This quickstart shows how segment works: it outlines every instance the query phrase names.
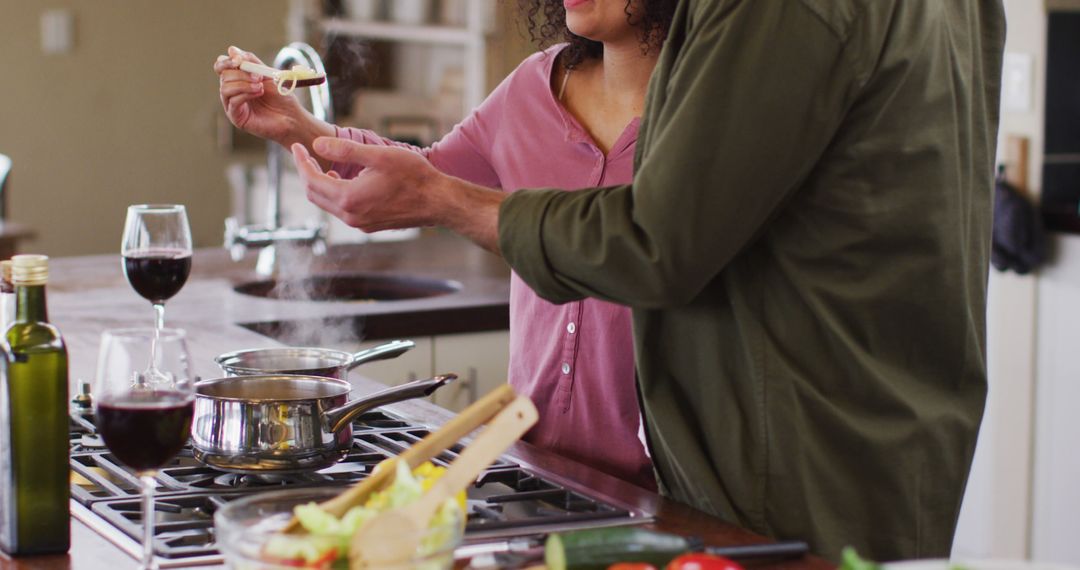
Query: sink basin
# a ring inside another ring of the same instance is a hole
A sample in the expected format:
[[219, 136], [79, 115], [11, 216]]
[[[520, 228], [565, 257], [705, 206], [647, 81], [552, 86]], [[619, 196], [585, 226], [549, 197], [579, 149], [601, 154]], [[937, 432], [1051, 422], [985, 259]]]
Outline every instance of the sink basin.
[[332, 275], [317, 275], [300, 278], [280, 280], [273, 279], [245, 283], [234, 287], [235, 291], [242, 294], [272, 299], [322, 301], [364, 301], [371, 302], [404, 300], [431, 297], [457, 292], [461, 289], [461, 284], [455, 281], [408, 276], [353, 274], [336, 274]]

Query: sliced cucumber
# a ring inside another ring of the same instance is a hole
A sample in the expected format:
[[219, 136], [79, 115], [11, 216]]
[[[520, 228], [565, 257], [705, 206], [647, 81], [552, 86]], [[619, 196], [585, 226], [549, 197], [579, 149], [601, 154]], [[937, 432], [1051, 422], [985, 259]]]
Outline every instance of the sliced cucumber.
[[679, 555], [692, 549], [693, 545], [685, 537], [633, 527], [618, 527], [585, 530], [549, 535], [545, 544], [545, 562], [549, 570], [605, 570], [609, 565], [619, 562], [642, 562], [662, 566]]

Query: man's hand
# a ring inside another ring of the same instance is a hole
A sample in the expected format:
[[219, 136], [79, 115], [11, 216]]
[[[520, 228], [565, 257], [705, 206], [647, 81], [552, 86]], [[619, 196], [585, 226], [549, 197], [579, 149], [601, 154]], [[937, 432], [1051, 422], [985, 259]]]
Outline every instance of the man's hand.
[[471, 239], [486, 249], [498, 252], [497, 222], [499, 205], [504, 197], [502, 192], [480, 187], [441, 173], [421, 154], [402, 148], [362, 144], [348, 140], [322, 136], [313, 142], [314, 151], [326, 161], [358, 164], [364, 168], [354, 179], [344, 180], [335, 172], [324, 172], [303, 145], [296, 144], [291, 147], [298, 171], [306, 184], [308, 200], [351, 226], [367, 232], [435, 225], [444, 226]]

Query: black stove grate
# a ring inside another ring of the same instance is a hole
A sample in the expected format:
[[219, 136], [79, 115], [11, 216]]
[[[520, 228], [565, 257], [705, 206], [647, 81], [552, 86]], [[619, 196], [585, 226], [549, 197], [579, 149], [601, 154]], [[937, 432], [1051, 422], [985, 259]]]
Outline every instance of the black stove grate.
[[[213, 512], [228, 502], [255, 492], [285, 488], [347, 486], [366, 477], [380, 461], [400, 453], [430, 432], [379, 410], [362, 415], [354, 424], [354, 445], [343, 461], [318, 472], [269, 477], [226, 473], [209, 468], [195, 460], [188, 448], [156, 474], [158, 486], [155, 498], [155, 554], [164, 559], [214, 556]], [[552, 482], [515, 463], [500, 459], [467, 491], [468, 503], [467, 537], [534, 533], [541, 529], [595, 521], [632, 518], [629, 512]], [[142, 540], [142, 514], [138, 479], [117, 462], [94, 433], [94, 425], [86, 417], [72, 418], [71, 438], [72, 498], [135, 541]], [[450, 463], [462, 447], [457, 444], [434, 460], [443, 465]]]

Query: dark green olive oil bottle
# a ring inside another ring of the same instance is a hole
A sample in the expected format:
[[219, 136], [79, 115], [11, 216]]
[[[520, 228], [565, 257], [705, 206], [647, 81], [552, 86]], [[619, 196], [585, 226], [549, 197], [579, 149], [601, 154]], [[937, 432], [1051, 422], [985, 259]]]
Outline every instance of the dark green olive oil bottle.
[[48, 257], [36, 255], [20, 255], [13, 258], [12, 278], [16, 296], [16, 316], [5, 335], [3, 347], [7, 370], [0, 382], [0, 546], [5, 552], [17, 555], [67, 552], [70, 545], [68, 375], [67, 351], [59, 331], [48, 323], [45, 292], [48, 275]]

